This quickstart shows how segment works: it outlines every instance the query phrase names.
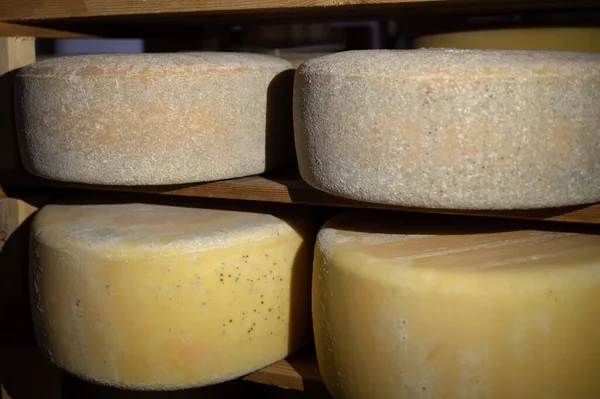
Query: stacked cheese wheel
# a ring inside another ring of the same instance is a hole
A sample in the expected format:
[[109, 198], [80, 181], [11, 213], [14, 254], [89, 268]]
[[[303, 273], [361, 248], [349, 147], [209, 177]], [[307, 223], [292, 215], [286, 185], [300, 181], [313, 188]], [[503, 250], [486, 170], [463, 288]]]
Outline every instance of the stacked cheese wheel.
[[254, 54], [220, 53], [100, 55], [65, 57], [47, 60], [25, 67], [19, 72], [16, 83], [20, 142], [23, 163], [30, 172], [45, 178], [71, 182], [116, 185], [148, 185], [199, 182], [233, 178], [261, 173], [282, 163], [289, 154], [291, 119], [291, 90], [293, 74], [290, 63], [279, 58]]
[[565, 52], [425, 49], [402, 51], [359, 51], [334, 54], [307, 61], [297, 70], [295, 83], [294, 114], [296, 147], [301, 174], [307, 182], [317, 188], [339, 196], [376, 203], [433, 208], [500, 209], [556, 207], [600, 201], [600, 104], [600, 54]]
[[449, 48], [472, 49], [510, 49], [533, 50], [556, 50], [590, 52], [600, 52], [600, 29], [592, 27], [540, 27], [536, 28], [517, 28], [489, 29], [466, 31], [461, 31], [433, 34], [416, 37], [413, 41], [414, 48]]
[[312, 226], [307, 214], [282, 218], [267, 214], [132, 203], [99, 205], [56, 204], [44, 207], [36, 216], [31, 229], [31, 280], [32, 303], [38, 341], [44, 353], [60, 367], [80, 377], [103, 384], [138, 389], [166, 390], [208, 385], [233, 379], [284, 358], [305, 342], [310, 328], [310, 275], [312, 256]]
[[600, 310], [600, 235], [503, 228], [498, 224], [474, 226], [465, 220], [438, 222], [420, 218], [410, 221], [392, 215], [346, 214], [333, 219], [320, 231], [316, 248], [313, 283], [313, 319], [319, 366], [326, 384], [335, 399], [413, 399], [436, 398], [458, 399], [549, 398], [600, 398], [600, 380], [596, 377], [600, 366], [600, 324], [596, 321]]

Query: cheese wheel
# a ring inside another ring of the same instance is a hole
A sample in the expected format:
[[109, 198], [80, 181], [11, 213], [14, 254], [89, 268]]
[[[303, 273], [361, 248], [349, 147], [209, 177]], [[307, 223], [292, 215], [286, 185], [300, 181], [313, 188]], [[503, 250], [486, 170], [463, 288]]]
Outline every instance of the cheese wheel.
[[294, 113], [296, 148], [302, 177], [314, 187], [339, 196], [376, 203], [433, 208], [498, 209], [552, 207], [588, 203], [600, 200], [600, 93], [600, 55], [588, 53], [474, 50], [425, 49], [421, 50], [385, 50], [344, 52], [309, 60], [296, 71]]
[[285, 155], [285, 143], [291, 141], [291, 96], [293, 73], [290, 63], [279, 58], [255, 54], [217, 53], [195, 53], [191, 54], [127, 54], [78, 56], [55, 58], [34, 64], [20, 70], [16, 82], [20, 146], [24, 165], [29, 172], [45, 178], [70, 182], [113, 185], [151, 185], [202, 182], [259, 174], [278, 165]]
[[38, 343], [47, 356], [60, 367], [82, 378], [113, 386], [140, 389], [165, 390], [207, 385], [233, 379], [282, 359], [305, 342], [310, 326], [310, 283], [312, 251], [310, 222], [284, 219], [267, 214], [143, 204], [106, 204], [102, 205], [49, 205], [41, 209], [32, 223], [30, 278], [33, 310]]
[[538, 230], [509, 230], [496, 225], [473, 227], [464, 224], [428, 223], [421, 219], [406, 223], [390, 215], [375, 217], [349, 214], [332, 220], [319, 232], [313, 276], [313, 320], [319, 368], [327, 386], [335, 399], [416, 399], [593, 398], [600, 397], [600, 323], [600, 236]]
[[533, 28], [497, 29], [451, 32], [420, 36], [413, 39], [413, 47], [418, 48], [448, 48], [471, 49], [505, 49], [538, 50], [558, 50], [592, 52], [600, 52], [600, 29], [588, 27], [547, 27], [545, 28]]

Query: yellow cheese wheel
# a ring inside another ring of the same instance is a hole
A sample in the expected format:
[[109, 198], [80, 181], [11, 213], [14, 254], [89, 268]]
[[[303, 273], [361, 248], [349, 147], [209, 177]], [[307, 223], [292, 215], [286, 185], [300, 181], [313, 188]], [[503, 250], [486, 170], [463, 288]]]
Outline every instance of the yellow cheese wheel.
[[600, 52], [600, 28], [584, 27], [547, 27], [543, 28], [512, 28], [453, 32], [421, 36], [413, 39], [413, 48], [434, 48], [485, 49], [556, 50], [591, 52]]
[[48, 205], [39, 211], [32, 224], [30, 277], [33, 310], [38, 342], [48, 357], [60, 367], [80, 377], [104, 384], [127, 388], [164, 390], [208, 385], [235, 378], [282, 359], [305, 342], [310, 327], [310, 277], [312, 250], [310, 222], [283, 219], [267, 214], [143, 204], [118, 204], [78, 205]]
[[403, 223], [400, 217], [352, 214], [340, 216], [327, 224], [318, 235], [313, 278], [313, 319], [319, 366], [327, 387], [336, 399], [418, 399], [593, 398], [600, 398], [600, 321], [600, 236], [539, 230], [518, 230], [481, 226], [450, 227], [422, 221]]

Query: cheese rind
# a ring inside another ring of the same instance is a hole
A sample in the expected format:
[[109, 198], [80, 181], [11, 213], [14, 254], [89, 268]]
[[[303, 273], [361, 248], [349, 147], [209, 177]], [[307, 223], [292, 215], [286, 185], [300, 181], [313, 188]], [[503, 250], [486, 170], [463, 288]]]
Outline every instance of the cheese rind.
[[60, 367], [83, 378], [104, 384], [139, 389], [165, 390], [207, 385], [233, 379], [284, 358], [304, 342], [310, 328], [310, 293], [311, 228], [308, 222], [288, 222], [273, 215], [140, 204], [117, 205], [50, 205], [43, 208], [34, 219], [32, 227], [30, 278], [33, 310], [38, 341], [46, 355]]
[[319, 366], [326, 385], [336, 399], [424, 399], [429, 398], [472, 399], [599, 397], [600, 386], [596, 371], [600, 368], [600, 325], [597, 320], [600, 304], [600, 235], [506, 229], [493, 226], [464, 226], [453, 228], [403, 221], [390, 215], [382, 218], [347, 213], [331, 221], [318, 234], [313, 277], [313, 321]]
[[203, 182], [259, 174], [280, 164], [286, 155], [291, 111], [292, 68], [290, 63], [276, 57], [254, 54], [208, 52], [183, 54], [124, 54], [62, 57], [43, 61], [24, 68], [18, 73], [16, 83], [20, 150], [25, 167], [32, 173], [50, 179], [73, 182], [114, 185], [146, 185]]
[[498, 209], [553, 207], [600, 201], [600, 188], [596, 183], [600, 179], [600, 108], [596, 106], [600, 101], [600, 55], [590, 53], [434, 49], [430, 50], [395, 50], [353, 51], [325, 56], [307, 61], [296, 72], [294, 100], [295, 141], [301, 175], [312, 186], [335, 195], [375, 203], [433, 208]]
[[413, 48], [442, 48], [475, 49], [544, 50], [556, 50], [590, 52], [600, 52], [600, 29], [589, 27], [549, 27], [545, 28], [512, 28], [450, 32], [420, 36], [413, 39]]

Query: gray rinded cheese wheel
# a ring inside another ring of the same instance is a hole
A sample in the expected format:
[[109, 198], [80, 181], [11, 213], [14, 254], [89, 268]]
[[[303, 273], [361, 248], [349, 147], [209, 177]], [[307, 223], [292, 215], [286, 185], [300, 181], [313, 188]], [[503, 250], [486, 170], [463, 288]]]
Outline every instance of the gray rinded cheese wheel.
[[294, 102], [294, 118], [296, 146], [302, 177], [314, 187], [339, 196], [376, 203], [436, 208], [497, 209], [551, 207], [590, 203], [600, 200], [600, 55], [588, 53], [529, 51], [425, 49], [402, 51], [360, 51], [340, 53], [310, 60], [296, 71]]
[[22, 69], [17, 78], [19, 135], [22, 157], [26, 169], [39, 176], [60, 181], [116, 185], [145, 185], [186, 183], [218, 180], [258, 174], [279, 164], [284, 153], [285, 133], [291, 132], [291, 122], [284, 119], [291, 114], [291, 94], [293, 74], [290, 62], [274, 57], [254, 54], [206, 53], [172, 54], [99, 55], [56, 58], [37, 63]]

